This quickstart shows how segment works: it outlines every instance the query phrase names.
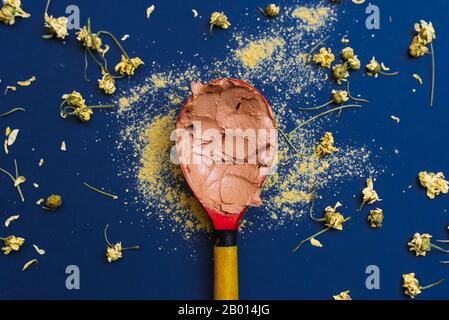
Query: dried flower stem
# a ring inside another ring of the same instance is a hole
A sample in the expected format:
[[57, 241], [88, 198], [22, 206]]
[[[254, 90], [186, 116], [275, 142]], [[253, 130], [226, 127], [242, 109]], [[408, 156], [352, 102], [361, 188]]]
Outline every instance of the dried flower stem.
[[44, 15], [47, 15], [48, 13], [48, 11], [51, 0], [48, 0], [46, 4], [45, 11], [44, 10]]
[[[60, 106], [60, 111], [61, 117], [66, 118], [67, 116], [71, 116], [76, 114], [76, 110], [77, 108], [71, 106], [67, 106], [67, 101], [63, 101]], [[95, 105], [91, 106], [86, 106], [87, 109], [109, 109], [114, 108], [114, 105]]]
[[317, 233], [300, 242], [292, 251], [294, 253], [305, 243], [309, 241], [310, 241], [310, 239], [314, 238], [330, 230], [332, 228], [326, 228]]
[[104, 238], [106, 242], [109, 247], [113, 247], [113, 246], [110, 242], [107, 235], [107, 231], [109, 227], [109, 225], [108, 223], [105, 227], [104, 232]]
[[436, 74], [435, 65], [435, 55], [434, 50], [433, 43], [430, 43], [432, 59], [432, 77], [431, 86], [430, 105], [432, 108], [434, 100], [435, 84], [435, 72]]
[[100, 31], [97, 33], [99, 36], [103, 34], [109, 36], [114, 42], [118, 47], [126, 58], [129, 60], [130, 60], [134, 67], [136, 67], [134, 63], [132, 61], [128, 55], [126, 51], [115, 36], [111, 33], [107, 31]]
[[384, 76], [395, 76], [399, 74], [399, 72], [388, 73], [381, 71], [378, 72], [378, 73]]
[[369, 103], [369, 100], [364, 99], [360, 98], [356, 98], [351, 95], [350, 88], [350, 83], [351, 82], [347, 81], [347, 90], [349, 98], [357, 102], [368, 103]]
[[426, 286], [420, 286], [420, 289], [423, 290], [429, 289], [438, 285], [445, 281], [445, 279], [442, 279], [438, 281]]
[[337, 111], [343, 110], [349, 108], [362, 108], [362, 106], [360, 105], [345, 105], [339, 107], [328, 110], [309, 119], [303, 122], [290, 132], [288, 136], [290, 136], [304, 126], [317, 119], [324, 116], [334, 112]]
[[331, 100], [319, 106], [314, 107], [306, 108], [299, 107], [298, 110], [306, 111], [313, 110], [319, 110], [333, 103], [333, 100]]
[[265, 10], [260, 7], [257, 7], [258, 10], [266, 17], [268, 17], [266, 13], [265, 14]]
[[1, 117], [9, 115], [16, 112], [21, 111], [25, 112], [26, 110], [22, 108], [15, 108], [11, 109], [11, 110], [4, 113], [1, 113], [0, 116]]
[[296, 148], [292, 142], [287, 134], [285, 134], [285, 132], [279, 128], [276, 129], [281, 133], [281, 134], [286, 141], [289, 146], [299, 155], [301, 155], [300, 151]]
[[[109, 225], [108, 223], [105, 227], [104, 232], [104, 238], [106, 242], [109, 247], [114, 247], [114, 246], [109, 240], [107, 235], [107, 231], [109, 227]], [[136, 245], [137, 246], [126, 247], [121, 249], [122, 251], [125, 250], [133, 250], [140, 249], [140, 246]]]
[[[14, 158], [14, 162], [16, 178], [10, 173], [4, 169], [0, 168], [0, 172], [2, 172], [5, 174], [12, 180], [13, 184], [14, 184], [19, 176], [18, 173], [18, 167], [17, 162]], [[15, 186], [19, 194], [22, 203], [23, 202], [25, 201], [20, 185], [16, 185], [18, 186]]]
[[445, 253], [449, 253], [449, 250], [446, 250], [432, 243], [429, 245], [433, 248]]
[[90, 189], [100, 194], [111, 198], [115, 200], [118, 199], [118, 196], [113, 194], [108, 193], [92, 186], [85, 182], [84, 181], [84, 186], [85, 186]]
[[[332, 229], [328, 227], [324, 229], [309, 237], [300, 242], [292, 251], [293, 253], [297, 251], [303, 244], [311, 240], [311, 239], [316, 237]], [[351, 217], [349, 217], [345, 219], [344, 222], [351, 220]], [[318, 220], [316, 221], [320, 221], [320, 222], [322, 221]]]

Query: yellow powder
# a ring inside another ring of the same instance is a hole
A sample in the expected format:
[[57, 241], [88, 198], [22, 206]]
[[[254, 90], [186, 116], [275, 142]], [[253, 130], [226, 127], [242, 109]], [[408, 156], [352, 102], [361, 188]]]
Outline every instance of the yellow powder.
[[119, 112], [122, 112], [127, 109], [130, 105], [129, 100], [125, 97], [123, 97], [119, 99], [119, 104], [118, 102], [119, 108]]
[[292, 13], [292, 17], [300, 19], [303, 22], [309, 26], [319, 27], [320, 26], [324, 23], [325, 19], [329, 13], [329, 8], [325, 7], [312, 8], [304, 7], [297, 7]]
[[139, 137], [140, 159], [140, 168], [137, 173], [138, 181], [138, 189], [147, 201], [148, 209], [155, 211], [159, 214], [160, 220], [170, 220], [177, 222], [177, 226], [181, 228], [185, 239], [188, 239], [194, 231], [206, 231], [210, 229], [208, 219], [198, 202], [189, 192], [179, 167], [172, 163], [170, 159], [170, 153], [172, 146], [170, 139], [170, 133], [174, 130], [175, 112], [171, 111], [169, 114], [155, 117]]
[[236, 50], [235, 54], [240, 60], [243, 65], [248, 68], [255, 68], [258, 64], [267, 59], [270, 59], [278, 48], [284, 46], [284, 41], [280, 38], [274, 38], [270, 39], [265, 39], [254, 41], [249, 42], [246, 47]]
[[154, 84], [157, 88], [164, 88], [166, 86], [165, 81], [166, 80], [162, 77], [154, 74], [151, 77], [151, 79]]

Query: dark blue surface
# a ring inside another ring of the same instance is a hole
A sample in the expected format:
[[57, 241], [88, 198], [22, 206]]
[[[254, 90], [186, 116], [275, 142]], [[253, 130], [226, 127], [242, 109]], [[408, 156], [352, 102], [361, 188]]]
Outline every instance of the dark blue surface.
[[[212, 291], [211, 240], [206, 234], [190, 248], [173, 251], [159, 250], [158, 242], [167, 237], [167, 230], [159, 230], [159, 222], [141, 223], [142, 216], [127, 210], [122, 200], [112, 201], [82, 188], [84, 180], [120, 193], [132, 183], [118, 176], [115, 163], [111, 161], [117, 128], [104, 125], [106, 113], [96, 114], [93, 122], [83, 126], [75, 121], [62, 121], [57, 112], [61, 94], [75, 89], [84, 93], [89, 101], [107, 103], [107, 99], [82, 79], [83, 54], [72, 33], [67, 44], [43, 40], [42, 13], [46, 1], [24, 1], [24, 6], [33, 16], [27, 20], [19, 19], [13, 27], [0, 26], [0, 73], [2, 92], [5, 85], [37, 75], [38, 80], [31, 86], [0, 97], [0, 112], [16, 106], [24, 106], [28, 112], [0, 119], [0, 130], [8, 126], [21, 129], [19, 140], [7, 157], [0, 155], [0, 166], [12, 170], [13, 158], [18, 159], [21, 173], [29, 179], [24, 189], [27, 203], [17, 203], [18, 196], [6, 177], [0, 176], [0, 220], [18, 212], [22, 217], [7, 230], [1, 225], [0, 236], [12, 233], [23, 236], [47, 250], [39, 264], [22, 273], [19, 268], [35, 253], [29, 242], [20, 253], [0, 258], [0, 298], [115, 299], [209, 299]], [[429, 232], [436, 238], [448, 238], [447, 195], [430, 202], [417, 184], [417, 173], [423, 170], [448, 172], [449, 151], [447, 137], [449, 121], [447, 79], [449, 42], [446, 15], [449, 10], [449, 1], [372, 1], [381, 8], [381, 30], [369, 31], [364, 28], [364, 8], [345, 0], [341, 5], [333, 42], [350, 30], [351, 44], [364, 62], [374, 55], [402, 73], [396, 78], [370, 79], [358, 72], [353, 90], [370, 99], [371, 104], [361, 112], [349, 113], [330, 130], [340, 132], [339, 139], [348, 143], [354, 141], [369, 145], [387, 170], [378, 178], [376, 189], [382, 196], [385, 221], [382, 229], [372, 231], [364, 221], [365, 213], [355, 216], [342, 234], [326, 234], [326, 247], [320, 250], [305, 246], [299, 254], [291, 254], [292, 247], [305, 235], [318, 230], [319, 226], [304, 222], [299, 230], [291, 226], [276, 232], [255, 232], [247, 234], [239, 247], [240, 297], [246, 299], [327, 299], [340, 291], [349, 289], [354, 299], [403, 299], [400, 286], [402, 273], [413, 272], [426, 284], [448, 276], [449, 268], [438, 263], [444, 256], [438, 252], [420, 259], [407, 252], [406, 243], [414, 232]], [[179, 49], [186, 60], [196, 52], [207, 62], [213, 59], [214, 49], [225, 46], [231, 35], [232, 29], [205, 40], [208, 12], [224, 10], [233, 23], [233, 27], [256, 25], [259, 14], [254, 9], [261, 1], [223, 1], [216, 3], [201, 1], [155, 1], [156, 11], [149, 21], [145, 17], [147, 1], [78, 1], [83, 24], [88, 16], [94, 18], [95, 29], [106, 29], [118, 35], [131, 34], [126, 46], [145, 61], [156, 61], [160, 66], [177, 61]], [[428, 107], [428, 80], [430, 76], [430, 58], [411, 60], [407, 53], [414, 23], [420, 19], [431, 20], [436, 27], [437, 79], [435, 107]], [[124, 260], [111, 265], [105, 261], [102, 231], [106, 223], [111, 223], [110, 240], [142, 245], [141, 252], [127, 252]], [[34, 203], [38, 198], [52, 193], [63, 194], [65, 204], [63, 210], [53, 213], [43, 212]], [[81, 289], [69, 291], [65, 287], [65, 267], [72, 264], [79, 265], [81, 272]], [[368, 291], [365, 287], [365, 267], [378, 264], [381, 272], [381, 290]], [[350, 181], [340, 195], [351, 208], [359, 207], [352, 195], [362, 188], [363, 181]], [[449, 282], [421, 294], [422, 299], [449, 299]], [[53, 1], [51, 13], [62, 15], [69, 1]], [[427, 87], [418, 88], [412, 73], [422, 74]], [[199, 9], [203, 20], [191, 19], [191, 8]], [[59, 150], [61, 140], [67, 140], [69, 152], [64, 153]], [[152, 72], [148, 62], [145, 70], [137, 74], [136, 80]], [[399, 126], [388, 118], [393, 114], [401, 117]], [[45, 159], [44, 168], [36, 168], [40, 157]], [[34, 180], [40, 183], [40, 189], [31, 188]], [[182, 240], [172, 237], [173, 247]], [[250, 8], [248, 17], [244, 15], [245, 8]], [[327, 99], [327, 92], [322, 92], [322, 100]]]

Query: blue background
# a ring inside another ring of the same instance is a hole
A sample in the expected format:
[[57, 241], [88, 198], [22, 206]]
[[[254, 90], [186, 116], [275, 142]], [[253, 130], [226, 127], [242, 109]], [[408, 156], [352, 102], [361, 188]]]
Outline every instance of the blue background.
[[[19, 138], [8, 156], [0, 155], [0, 166], [12, 170], [12, 158], [18, 159], [21, 173], [29, 179], [24, 189], [27, 201], [22, 205], [8, 179], [0, 175], [0, 220], [18, 212], [22, 217], [7, 230], [1, 225], [0, 235], [17, 234], [29, 239], [29, 243], [18, 253], [0, 257], [0, 298], [65, 299], [210, 299], [212, 291], [212, 242], [207, 234], [187, 249], [174, 251], [159, 250], [159, 241], [167, 237], [167, 229], [159, 229], [158, 222], [142, 223], [142, 216], [127, 210], [122, 200], [112, 201], [87, 190], [81, 185], [85, 180], [114, 191], [132, 187], [126, 179], [117, 177], [117, 167], [111, 160], [117, 128], [103, 124], [105, 113], [97, 114], [94, 121], [84, 126], [74, 121], [63, 121], [57, 113], [61, 95], [74, 89], [94, 95], [87, 100], [105, 103], [109, 101], [82, 78], [83, 54], [72, 33], [67, 44], [40, 38], [45, 32], [41, 17], [46, 1], [25, 1], [23, 7], [33, 15], [27, 20], [18, 19], [13, 27], [0, 26], [0, 74], [2, 90], [7, 85], [36, 75], [38, 79], [32, 86], [0, 97], [0, 113], [20, 105], [28, 112], [0, 119], [0, 130], [8, 126], [21, 129]], [[434, 252], [423, 258], [417, 258], [407, 251], [406, 244], [414, 232], [431, 233], [436, 238], [448, 238], [446, 210], [449, 198], [445, 195], [429, 202], [417, 181], [417, 173], [423, 170], [448, 172], [449, 151], [447, 139], [449, 91], [447, 87], [449, 37], [445, 13], [449, 12], [449, 1], [371, 1], [381, 9], [381, 30], [367, 31], [364, 26], [366, 4], [356, 7], [348, 0], [339, 5], [339, 19], [332, 39], [339, 39], [349, 29], [353, 46], [364, 62], [374, 55], [402, 73], [396, 78], [362, 79], [352, 90], [370, 99], [371, 104], [362, 111], [348, 114], [331, 131], [339, 131], [340, 140], [368, 143], [387, 170], [378, 178], [376, 189], [382, 196], [385, 221], [381, 230], [371, 230], [365, 221], [366, 212], [355, 216], [342, 234], [325, 234], [326, 246], [320, 250], [306, 246], [296, 255], [290, 251], [301, 238], [318, 230], [319, 226], [305, 220], [299, 228], [291, 226], [276, 232], [255, 232], [247, 234], [239, 246], [240, 296], [244, 299], [329, 299], [333, 294], [349, 289], [354, 299], [404, 299], [401, 288], [401, 274], [415, 271], [424, 285], [449, 275], [449, 267], [438, 263], [445, 255]], [[145, 61], [156, 61], [160, 66], [176, 61], [179, 49], [187, 58], [197, 52], [205, 61], [212, 60], [214, 49], [227, 45], [232, 30], [218, 33], [212, 38], [206, 37], [208, 12], [224, 10], [236, 28], [258, 24], [259, 13], [253, 8], [265, 5], [258, 1], [100, 1], [78, 1], [83, 25], [87, 16], [94, 17], [95, 28], [108, 30], [118, 35], [131, 34], [126, 47]], [[420, 19], [431, 20], [436, 27], [437, 81], [435, 107], [429, 108], [430, 57], [414, 61], [408, 57], [407, 49], [411, 40], [413, 24]], [[141, 252], [128, 252], [124, 260], [111, 265], [105, 261], [102, 231], [106, 223], [111, 223], [110, 238], [130, 244], [141, 244]], [[34, 204], [36, 199], [52, 193], [63, 194], [65, 206], [56, 213], [44, 212]], [[365, 289], [365, 267], [376, 264], [381, 270], [381, 291]], [[81, 289], [69, 291], [65, 287], [65, 267], [72, 264], [79, 266], [81, 273]], [[48, 251], [39, 264], [22, 273], [19, 269], [34, 253], [31, 243], [36, 243]], [[349, 181], [341, 193], [341, 199], [352, 199], [348, 206], [358, 208], [359, 201], [353, 197], [354, 191], [362, 189], [363, 181]], [[449, 281], [422, 294], [421, 299], [449, 299]], [[54, 1], [49, 12], [60, 16], [71, 1]], [[157, 6], [149, 22], [145, 16], [146, 7], [152, 2]], [[410, 75], [419, 73], [426, 81], [424, 87], [419, 87]], [[201, 20], [191, 18], [191, 8], [197, 8], [203, 16]], [[67, 140], [69, 152], [64, 153], [59, 150], [61, 140]], [[171, 237], [166, 247], [176, 247], [181, 238]], [[142, 78], [151, 71], [148, 63], [145, 70], [137, 74], [136, 79]], [[392, 113], [401, 117], [399, 126], [388, 118]], [[36, 168], [40, 158], [46, 159], [43, 168]], [[30, 185], [34, 180], [42, 186], [36, 190]], [[326, 89], [322, 94], [322, 102], [328, 97]], [[251, 209], [249, 219], [259, 211]], [[305, 5], [315, 1], [296, 1]], [[396, 148], [401, 152], [397, 155], [392, 151]], [[244, 17], [245, 7], [250, 14]]]

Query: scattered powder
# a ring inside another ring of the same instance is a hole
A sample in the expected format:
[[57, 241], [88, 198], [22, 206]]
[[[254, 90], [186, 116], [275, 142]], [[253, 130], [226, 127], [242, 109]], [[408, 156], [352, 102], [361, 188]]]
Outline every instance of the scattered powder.
[[318, 7], [314, 8], [304, 7], [297, 7], [292, 13], [292, 17], [300, 19], [304, 23], [310, 28], [316, 29], [322, 26], [325, 22], [325, 18], [329, 13], [329, 8], [325, 7]]
[[255, 68], [259, 63], [263, 62], [263, 60], [271, 58], [273, 54], [278, 47], [283, 47], [284, 43], [283, 39], [277, 38], [272, 39], [264, 39], [256, 41], [252, 41], [245, 47], [236, 51], [235, 54], [241, 61], [244, 66], [248, 68]]
[[[268, 27], [255, 30], [249, 27], [234, 33], [230, 42], [223, 50], [229, 50], [224, 59], [213, 59], [196, 66], [180, 59], [167, 70], [166, 66], [152, 65], [153, 75], [128, 90], [121, 92], [117, 103], [121, 106], [115, 120], [122, 129], [117, 141], [120, 169], [120, 174], [133, 182], [138, 195], [132, 202], [136, 209], [147, 215], [150, 221], [161, 220], [161, 228], [165, 228], [188, 239], [195, 238], [196, 232], [210, 230], [208, 220], [183, 179], [180, 169], [170, 161], [171, 144], [169, 139], [180, 105], [190, 96], [190, 81], [207, 82], [218, 77], [230, 77], [239, 78], [255, 86], [265, 95], [276, 115], [279, 126], [287, 133], [296, 125], [314, 114], [297, 110], [306, 101], [317, 104], [316, 94], [325, 88], [328, 89], [324, 71], [310, 64], [305, 64], [304, 57], [315, 41], [325, 37], [334, 27], [336, 16], [333, 7], [314, 6], [288, 9], [289, 14], [273, 20]], [[332, 115], [314, 122], [294, 134], [291, 139], [302, 155], [296, 155], [281, 138], [276, 172], [266, 178], [262, 191], [263, 206], [259, 208], [250, 208], [240, 227], [245, 233], [255, 229], [264, 231], [277, 229], [287, 224], [299, 225], [303, 214], [309, 210], [315, 188], [320, 197], [332, 191], [332, 198], [327, 202], [334, 203], [342, 185], [351, 179], [360, 179], [377, 176], [377, 169], [372, 164], [371, 153], [361, 146], [347, 145], [335, 135], [338, 152], [327, 158], [316, 158], [314, 148], [325, 131], [331, 130], [336, 117]]]
[[151, 79], [156, 87], [159, 88], [164, 88], [166, 86], [164, 78], [159, 75], [152, 74]]
[[123, 98], [120, 98], [118, 102], [119, 108], [119, 112], [121, 113], [125, 110], [130, 106], [129, 100], [125, 97], [121, 97]]

